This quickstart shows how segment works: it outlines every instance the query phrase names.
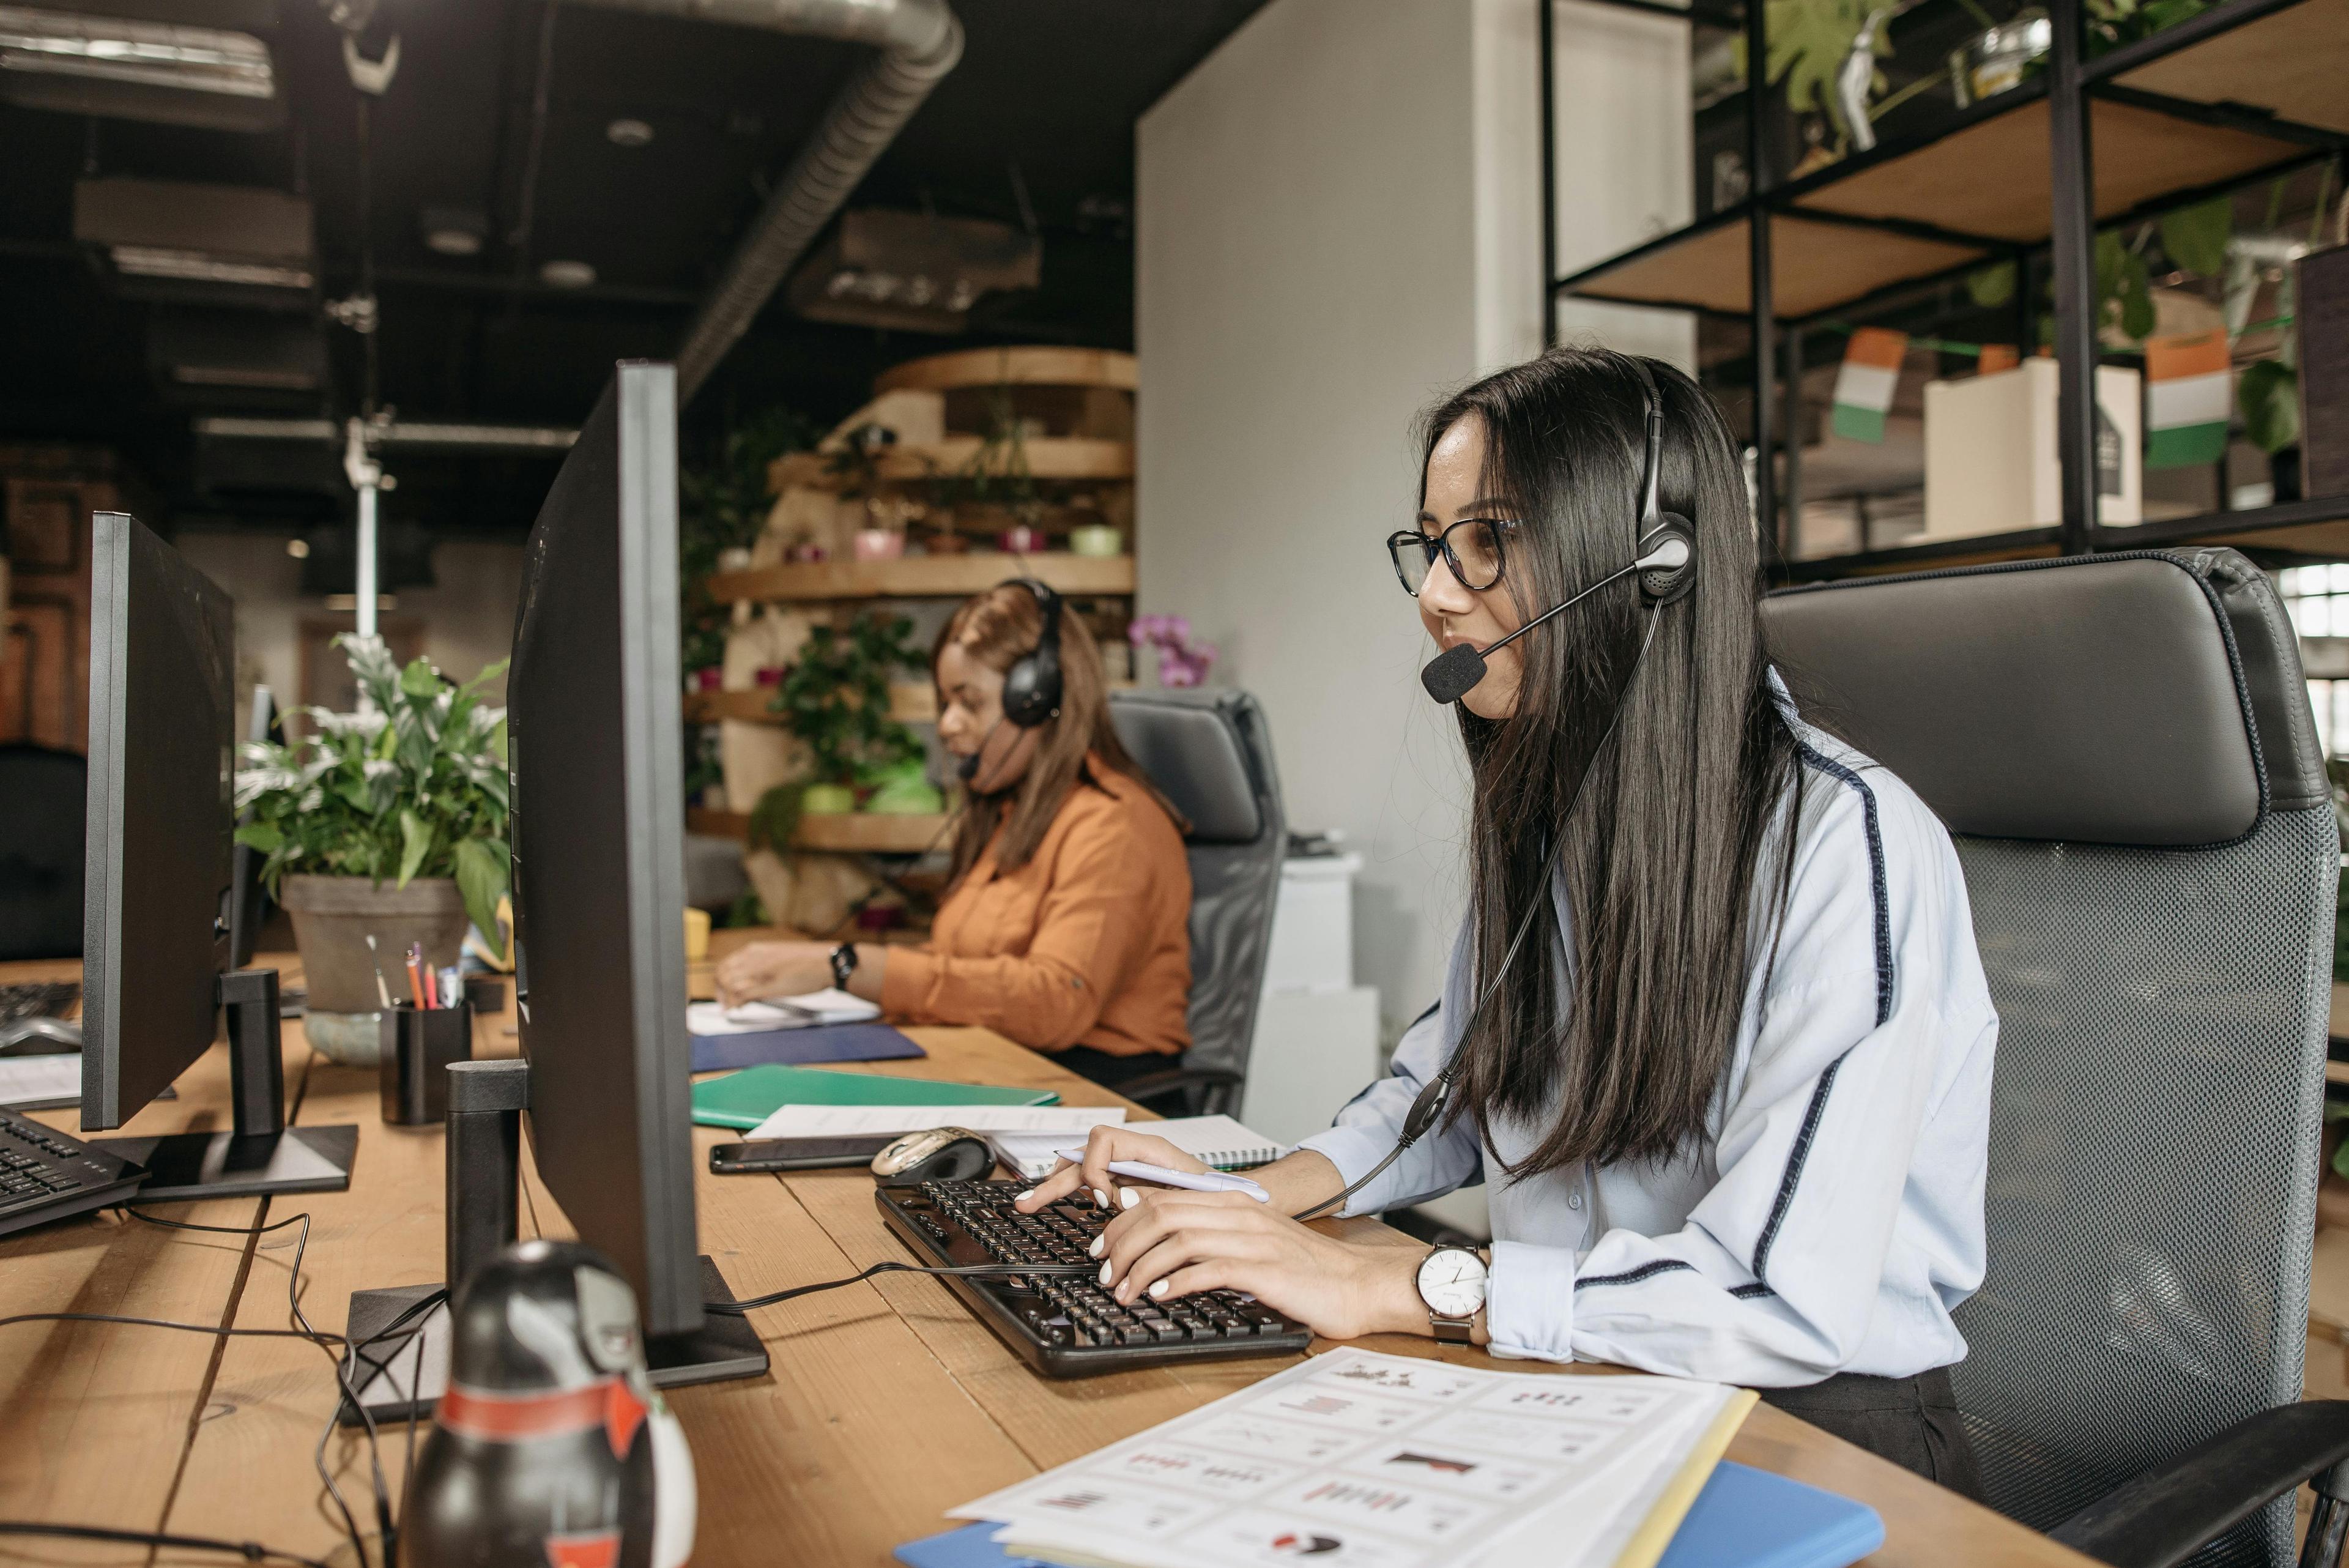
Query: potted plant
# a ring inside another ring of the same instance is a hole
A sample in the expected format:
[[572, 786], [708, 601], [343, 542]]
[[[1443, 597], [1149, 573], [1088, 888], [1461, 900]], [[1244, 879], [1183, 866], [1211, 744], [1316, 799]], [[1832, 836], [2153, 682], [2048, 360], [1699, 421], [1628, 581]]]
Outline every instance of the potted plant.
[[378, 977], [405, 979], [400, 958], [414, 941], [436, 969], [457, 963], [469, 920], [487, 933], [497, 932], [496, 908], [508, 890], [506, 727], [503, 709], [482, 704], [480, 691], [505, 669], [502, 660], [462, 686], [452, 683], [423, 659], [398, 669], [379, 638], [339, 637], [361, 696], [357, 713], [303, 709], [311, 733], [289, 745], [247, 742], [235, 779], [235, 805], [252, 814], [236, 838], [264, 855], [264, 880], [293, 920], [309, 997], [306, 1031], [311, 1043], [334, 1060], [365, 1066], [378, 1059]]
[[784, 717], [786, 728], [808, 746], [812, 777], [795, 792], [798, 815], [839, 814], [857, 809], [859, 786], [870, 788], [905, 763], [920, 762], [922, 746], [911, 731], [890, 716], [889, 689], [894, 673], [925, 670], [925, 659], [911, 641], [912, 621], [866, 611], [843, 631], [823, 626], [814, 628], [778, 688], [772, 709]]

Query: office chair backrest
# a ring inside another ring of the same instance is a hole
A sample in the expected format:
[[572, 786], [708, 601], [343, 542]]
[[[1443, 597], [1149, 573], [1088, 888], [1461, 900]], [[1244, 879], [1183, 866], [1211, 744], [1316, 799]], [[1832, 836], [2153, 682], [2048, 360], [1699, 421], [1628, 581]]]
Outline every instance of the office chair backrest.
[[1264, 715], [1253, 696], [1239, 691], [1151, 690], [1113, 692], [1110, 711], [1120, 738], [1150, 779], [1190, 822], [1185, 846], [1194, 888], [1190, 922], [1192, 983], [1188, 1019], [1193, 1042], [1184, 1065], [1245, 1073], [1261, 992], [1286, 837], [1282, 804]]
[[[2000, 1018], [1987, 1183], [1988, 1278], [1956, 1316], [1971, 1352], [1952, 1374], [1993, 1506], [2040, 1530], [2251, 1412], [2300, 1397], [2339, 839], [2291, 625], [2268, 580], [2238, 553], [2219, 549], [2052, 561], [1848, 583], [1773, 595], [1764, 611], [1773, 653], [1808, 718], [1844, 735], [1908, 782], [1956, 834], [1982, 956]], [[2282, 1562], [2291, 1551], [2289, 1496], [2220, 1542], [2215, 1562]]]
[[0, 745], [0, 960], [78, 958], [82, 953], [84, 866], [87, 801], [87, 763], [79, 754], [27, 744]]

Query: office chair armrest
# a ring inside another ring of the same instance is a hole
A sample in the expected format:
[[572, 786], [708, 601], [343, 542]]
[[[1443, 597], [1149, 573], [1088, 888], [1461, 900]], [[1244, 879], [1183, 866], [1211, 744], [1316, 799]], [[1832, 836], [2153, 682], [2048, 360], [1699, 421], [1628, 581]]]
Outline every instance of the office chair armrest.
[[1223, 1108], [1236, 1098], [1237, 1091], [1246, 1084], [1244, 1075], [1227, 1069], [1211, 1068], [1179, 1068], [1146, 1075], [1116, 1086], [1118, 1094], [1143, 1105], [1185, 1091], [1201, 1090], [1204, 1108], [1212, 1111]]
[[2338, 1557], [2349, 1499], [2349, 1400], [2322, 1400], [2282, 1406], [2258, 1412], [2158, 1469], [2141, 1474], [2049, 1532], [2051, 1538], [2116, 1568], [2167, 1568], [2182, 1561], [2276, 1498], [2313, 1479], [2320, 1493], [2302, 1564], [2331, 1565]]

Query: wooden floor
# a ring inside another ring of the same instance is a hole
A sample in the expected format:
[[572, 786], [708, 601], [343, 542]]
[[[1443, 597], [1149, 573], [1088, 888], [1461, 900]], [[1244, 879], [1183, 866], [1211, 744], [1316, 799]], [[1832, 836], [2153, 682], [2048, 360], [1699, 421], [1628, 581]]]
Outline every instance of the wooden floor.
[[[933, 1280], [889, 1275], [754, 1314], [773, 1365], [770, 1376], [672, 1393], [699, 1476], [698, 1568], [886, 1564], [892, 1546], [948, 1526], [943, 1510], [1143, 1429], [1292, 1363], [1287, 1358], [1145, 1370], [1065, 1383], [1039, 1379]], [[0, 1518], [226, 1537], [338, 1564], [353, 1563], [342, 1521], [312, 1462], [338, 1397], [326, 1355], [299, 1337], [226, 1337], [127, 1325], [35, 1322], [0, 1328]], [[286, 1060], [298, 1125], [356, 1124], [363, 1130], [350, 1191], [172, 1207], [169, 1218], [238, 1230], [230, 1235], [162, 1230], [114, 1210], [0, 1240], [0, 1315], [80, 1311], [277, 1331], [290, 1326], [292, 1291], [316, 1329], [340, 1332], [353, 1290], [439, 1281], [441, 1271], [441, 1134], [382, 1125], [374, 1075], [316, 1059], [289, 1021]], [[700, 1241], [739, 1294], [841, 1276], [905, 1252], [885, 1232], [863, 1172], [714, 1178], [697, 1161]], [[1885, 1519], [1884, 1564], [2086, 1563], [2013, 1524], [1764, 1405], [1749, 1417], [1729, 1455], [1871, 1503]], [[912, 1029], [928, 1059], [874, 1064], [874, 1072], [1053, 1087], [1071, 1104], [1114, 1104], [1108, 1093], [983, 1030]], [[226, 1126], [226, 1059], [216, 1048], [127, 1129], [140, 1134]], [[0, 1536], [0, 1559], [47, 1563], [223, 1563], [185, 1552]], [[378, 1557], [366, 1440], [338, 1429], [321, 1456]], [[1382, 1351], [1491, 1365], [1482, 1352], [1403, 1337], [1359, 1342]], [[533, 1178], [523, 1232], [568, 1233], [561, 1210]], [[395, 1501], [408, 1468], [405, 1429], [384, 1433], [380, 1459]], [[478, 1054], [512, 1054], [511, 1012], [477, 1022]], [[1338, 1227], [1371, 1241], [1417, 1245], [1371, 1221]], [[733, 1135], [698, 1129], [700, 1151]], [[28, 967], [0, 965], [0, 981], [28, 977]], [[74, 1111], [42, 1117], [74, 1131]]]

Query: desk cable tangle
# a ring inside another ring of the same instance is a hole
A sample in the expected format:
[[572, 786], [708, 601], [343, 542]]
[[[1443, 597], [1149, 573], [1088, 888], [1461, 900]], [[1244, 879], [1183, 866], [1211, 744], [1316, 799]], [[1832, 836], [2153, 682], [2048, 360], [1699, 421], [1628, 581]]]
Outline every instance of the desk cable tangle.
[[[126, 1203], [114, 1206], [129, 1218], [162, 1229], [245, 1237], [254, 1240], [276, 1231], [299, 1225], [288, 1282], [288, 1312], [296, 1327], [283, 1329], [242, 1328], [123, 1314], [67, 1312], [19, 1314], [0, 1317], [0, 1328], [33, 1322], [93, 1323], [150, 1327], [228, 1338], [295, 1338], [310, 1341], [331, 1357], [341, 1397], [314, 1450], [314, 1466], [341, 1520], [359, 1568], [390, 1568], [396, 1554], [398, 1526], [380, 1459], [379, 1434], [373, 1417], [344, 1374], [336, 1345], [347, 1347], [354, 1358], [381, 1373], [386, 1367], [365, 1355], [366, 1348], [400, 1330], [413, 1316], [438, 1304], [446, 1293], [440, 1291], [410, 1305], [384, 1328], [357, 1342], [314, 1328], [302, 1311], [299, 1293], [311, 1217], [306, 1211], [270, 1224], [244, 1227], [204, 1225], [151, 1216]], [[168, 1532], [136, 1532], [93, 1525], [0, 1520], [0, 1535], [108, 1542], [233, 1554], [254, 1563], [272, 1561], [296, 1564], [298, 1568], [328, 1568], [316, 1560], [257, 1543]], [[326, 1450], [338, 1422], [344, 1400], [357, 1407], [367, 1435], [371, 1483], [381, 1546], [380, 1563], [371, 1563], [354, 1514], [326, 1463]], [[414, 1390], [411, 1386], [409, 1451], [412, 1460], [414, 1447]]]

